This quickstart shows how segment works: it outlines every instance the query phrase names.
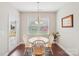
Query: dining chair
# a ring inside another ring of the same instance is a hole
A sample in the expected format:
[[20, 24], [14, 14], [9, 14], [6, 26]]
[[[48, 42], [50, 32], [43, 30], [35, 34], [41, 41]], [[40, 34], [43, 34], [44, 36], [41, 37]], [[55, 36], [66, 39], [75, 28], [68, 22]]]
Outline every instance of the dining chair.
[[49, 42], [47, 47], [49, 48], [53, 56], [52, 46], [54, 45], [51, 45], [55, 43], [54, 40], [54, 36], [51, 34], [49, 34]]
[[45, 45], [44, 41], [40, 40], [37, 40], [33, 42], [32, 51], [33, 56], [41, 56], [45, 55]]
[[24, 35], [23, 37], [23, 41], [25, 46], [24, 55], [29, 52], [26, 50], [32, 46], [28, 43], [28, 36]]

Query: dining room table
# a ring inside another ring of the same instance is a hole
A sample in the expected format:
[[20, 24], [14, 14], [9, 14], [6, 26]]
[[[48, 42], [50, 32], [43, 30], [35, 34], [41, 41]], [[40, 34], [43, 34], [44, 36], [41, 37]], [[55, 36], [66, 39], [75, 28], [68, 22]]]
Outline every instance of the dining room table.
[[[32, 37], [28, 39], [28, 41], [32, 46], [34, 41], [35, 42], [37, 40], [43, 41], [45, 45], [49, 43], [49, 39], [45, 37], [41, 37], [40, 36], [36, 37]], [[53, 54], [52, 49], [48, 47], [45, 47], [45, 52], [44, 56], [52, 56]], [[33, 47], [29, 47], [31, 48], [27, 48], [27, 52], [26, 56], [33, 56], [32, 52], [33, 54]]]

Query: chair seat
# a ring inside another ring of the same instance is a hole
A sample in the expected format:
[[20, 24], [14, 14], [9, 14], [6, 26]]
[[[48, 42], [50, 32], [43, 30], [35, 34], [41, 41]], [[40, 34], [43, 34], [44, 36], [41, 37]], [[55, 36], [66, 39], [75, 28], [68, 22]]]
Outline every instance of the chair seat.
[[33, 42], [33, 47], [32, 45], [33, 51], [33, 55], [37, 56], [41, 56], [45, 54], [45, 45], [43, 41], [41, 40], [37, 40]]
[[26, 48], [31, 48], [33, 46], [29, 45], [25, 45]]
[[33, 52], [33, 53], [35, 56], [39, 56], [44, 55], [44, 49], [42, 48], [35, 48]]

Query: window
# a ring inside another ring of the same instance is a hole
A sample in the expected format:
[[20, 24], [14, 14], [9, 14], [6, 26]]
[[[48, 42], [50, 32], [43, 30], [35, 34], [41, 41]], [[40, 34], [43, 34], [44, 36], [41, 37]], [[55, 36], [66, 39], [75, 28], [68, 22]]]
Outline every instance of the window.
[[37, 17], [33, 16], [28, 16], [27, 19], [27, 31], [28, 33], [26, 34], [31, 35], [48, 35], [49, 31], [49, 17], [44, 17], [40, 18], [39, 23], [37, 21]]

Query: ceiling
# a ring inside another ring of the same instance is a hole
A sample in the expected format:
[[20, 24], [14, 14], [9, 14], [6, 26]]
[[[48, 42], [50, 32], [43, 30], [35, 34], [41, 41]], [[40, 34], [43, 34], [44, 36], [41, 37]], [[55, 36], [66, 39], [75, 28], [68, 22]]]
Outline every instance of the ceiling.
[[[21, 12], [29, 12], [29, 11], [33, 12], [38, 11], [38, 3], [36, 2], [10, 2], [11, 5], [15, 7], [15, 8]], [[39, 2], [39, 11], [48, 12], [55, 12], [65, 5], [69, 4], [67, 3], [69, 2]]]

